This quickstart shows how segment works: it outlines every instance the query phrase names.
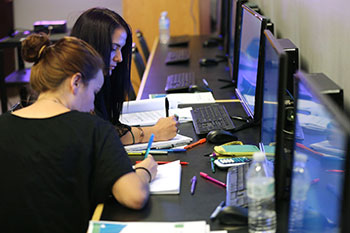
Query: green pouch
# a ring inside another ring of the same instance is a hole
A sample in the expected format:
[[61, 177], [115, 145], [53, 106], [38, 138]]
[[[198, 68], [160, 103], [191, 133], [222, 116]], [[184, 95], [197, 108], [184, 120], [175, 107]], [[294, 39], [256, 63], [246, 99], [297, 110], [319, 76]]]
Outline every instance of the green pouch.
[[224, 145], [214, 147], [214, 152], [218, 154], [218, 155], [229, 156], [252, 156], [255, 152], [259, 152], [260, 151], [258, 147], [254, 145], [232, 145], [222, 144]]

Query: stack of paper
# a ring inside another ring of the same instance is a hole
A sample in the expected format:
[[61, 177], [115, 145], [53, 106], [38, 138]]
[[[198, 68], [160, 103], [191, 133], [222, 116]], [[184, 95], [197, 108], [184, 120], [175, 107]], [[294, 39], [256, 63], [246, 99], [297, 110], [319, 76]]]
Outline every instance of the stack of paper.
[[185, 233], [209, 233], [211, 228], [207, 225], [205, 221], [197, 221], [175, 222], [123, 222], [101, 221], [90, 221], [88, 231], [88, 233], [140, 233]]
[[156, 177], [151, 183], [150, 186], [150, 193], [153, 194], [179, 194], [180, 192], [181, 174], [181, 165], [179, 160], [166, 164], [158, 166], [158, 169]]
[[[193, 139], [190, 137], [185, 136], [178, 134], [172, 139], [167, 141], [161, 141], [153, 142], [151, 148], [152, 149], [159, 149], [172, 148], [174, 147], [186, 145], [190, 143]], [[124, 147], [126, 151], [139, 151], [146, 150], [147, 148], [148, 143], [139, 143], [141, 144], [136, 144], [125, 146]]]

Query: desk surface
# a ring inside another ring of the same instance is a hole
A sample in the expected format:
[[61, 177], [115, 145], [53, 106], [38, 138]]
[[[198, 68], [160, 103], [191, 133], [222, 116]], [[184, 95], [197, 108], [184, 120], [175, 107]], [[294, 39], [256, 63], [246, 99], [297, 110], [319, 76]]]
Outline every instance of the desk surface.
[[[226, 229], [231, 230], [235, 229], [234, 232], [247, 232], [247, 228], [237, 228], [220, 225], [217, 221], [211, 221], [209, 217], [218, 204], [226, 198], [226, 189], [200, 177], [199, 172], [204, 172], [217, 179], [224, 182], [226, 181], [226, 170], [220, 170], [217, 168], [215, 173], [212, 173], [208, 156], [213, 150], [214, 145], [209, 143], [205, 143], [189, 150], [185, 153], [172, 153], [166, 156], [154, 156], [156, 160], [172, 161], [179, 159], [190, 163], [186, 166], [182, 166], [181, 189], [180, 195], [151, 195], [148, 203], [144, 209], [140, 211], [131, 210], [120, 205], [111, 197], [106, 203], [101, 218], [103, 220], [128, 221], [185, 221], [206, 220], [211, 226], [212, 230]], [[223, 52], [217, 48], [202, 48], [202, 42], [209, 37], [205, 36], [192, 36], [189, 44], [189, 48], [191, 53], [191, 60], [188, 64], [174, 65], [165, 65], [164, 61], [167, 51], [179, 48], [169, 48], [165, 45], [157, 45], [145, 86], [142, 94], [142, 98], [147, 98], [150, 93], [164, 93], [164, 88], [167, 75], [179, 72], [194, 71], [196, 74], [197, 81], [205, 77], [213, 90], [215, 99], [227, 99], [234, 98], [233, 89], [219, 89], [226, 83], [220, 83], [217, 78], [225, 79], [229, 80], [228, 68], [226, 63], [221, 63], [217, 66], [213, 67], [200, 67], [198, 61], [202, 57], [212, 57]], [[259, 135], [256, 128], [250, 128], [236, 133], [237, 137], [246, 144], [256, 144], [258, 140]], [[192, 123], [184, 123], [179, 126], [180, 134], [192, 137], [194, 141], [200, 139], [195, 135]], [[229, 113], [237, 115], [245, 115], [244, 111], [240, 103], [224, 103]], [[195, 174], [197, 177], [197, 184], [194, 196], [190, 194], [190, 183], [191, 179]], [[134, 162], [143, 158], [139, 156], [130, 157]], [[235, 122], [238, 127], [241, 123]]]

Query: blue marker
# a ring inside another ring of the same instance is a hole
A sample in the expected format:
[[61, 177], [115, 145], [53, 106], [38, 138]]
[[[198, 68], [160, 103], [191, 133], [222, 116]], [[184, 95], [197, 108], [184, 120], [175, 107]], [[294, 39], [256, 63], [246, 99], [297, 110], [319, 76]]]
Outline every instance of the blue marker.
[[154, 136], [154, 134], [151, 134], [148, 144], [144, 158], [145, 159], [146, 159], [149, 153], [153, 142]]
[[185, 149], [179, 148], [176, 148], [172, 149], [157, 149], [160, 151], [164, 151], [176, 153], [177, 152], [184, 152], [188, 151]]

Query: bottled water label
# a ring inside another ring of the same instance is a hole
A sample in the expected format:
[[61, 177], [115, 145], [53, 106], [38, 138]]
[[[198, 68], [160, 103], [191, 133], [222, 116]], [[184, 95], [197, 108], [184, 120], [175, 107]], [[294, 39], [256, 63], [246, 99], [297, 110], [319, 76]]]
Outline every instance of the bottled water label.
[[249, 198], [258, 200], [261, 199], [268, 199], [273, 198], [275, 193], [274, 188], [274, 178], [272, 177], [257, 177], [255, 178], [249, 179], [247, 183], [247, 195]]

